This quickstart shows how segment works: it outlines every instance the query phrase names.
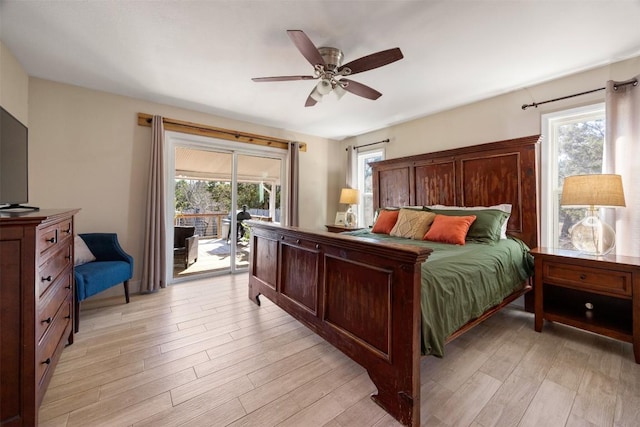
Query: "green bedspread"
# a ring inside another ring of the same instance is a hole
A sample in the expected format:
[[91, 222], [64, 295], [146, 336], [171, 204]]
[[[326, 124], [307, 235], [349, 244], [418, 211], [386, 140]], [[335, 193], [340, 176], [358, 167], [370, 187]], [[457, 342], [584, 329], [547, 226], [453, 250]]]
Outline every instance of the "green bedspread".
[[533, 273], [533, 262], [528, 248], [522, 241], [510, 237], [495, 244], [469, 243], [463, 246], [391, 237], [387, 235], [369, 233], [369, 230], [361, 230], [347, 234], [391, 242], [413, 245], [426, 245], [434, 250], [422, 267], [421, 311], [422, 315], [422, 353], [443, 357], [446, 338], [467, 322], [479, 316], [488, 309], [498, 304], [507, 296], [517, 289]]

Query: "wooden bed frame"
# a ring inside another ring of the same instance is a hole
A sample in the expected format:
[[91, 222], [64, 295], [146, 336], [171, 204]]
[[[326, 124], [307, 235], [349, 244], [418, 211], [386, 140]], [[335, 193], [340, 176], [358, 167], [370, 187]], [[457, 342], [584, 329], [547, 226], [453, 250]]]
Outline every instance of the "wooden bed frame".
[[[421, 265], [431, 253], [430, 249], [406, 245], [384, 244], [368, 239], [324, 232], [318, 232], [260, 222], [249, 222], [251, 226], [251, 242], [249, 298], [258, 304], [261, 293], [365, 368], [378, 391], [371, 398], [404, 425], [420, 426], [420, 368], [421, 346], [420, 287]], [[512, 203], [512, 212], [508, 225], [508, 234], [518, 237], [533, 248], [538, 239], [537, 167], [539, 135], [378, 162], [373, 165], [374, 207], [442, 204], [466, 206], [487, 206], [505, 203]], [[448, 342], [531, 289], [531, 282], [527, 281], [520, 290], [509, 296], [499, 305], [461, 328], [449, 337]], [[533, 307], [529, 297], [525, 306]]]

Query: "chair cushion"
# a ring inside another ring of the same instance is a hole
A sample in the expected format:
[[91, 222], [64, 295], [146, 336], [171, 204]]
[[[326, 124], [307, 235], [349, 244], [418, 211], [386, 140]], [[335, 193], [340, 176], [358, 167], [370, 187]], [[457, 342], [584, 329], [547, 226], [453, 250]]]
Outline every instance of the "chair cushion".
[[81, 301], [85, 299], [131, 278], [131, 265], [123, 261], [94, 261], [75, 267], [74, 272], [76, 287], [76, 297], [77, 301]]

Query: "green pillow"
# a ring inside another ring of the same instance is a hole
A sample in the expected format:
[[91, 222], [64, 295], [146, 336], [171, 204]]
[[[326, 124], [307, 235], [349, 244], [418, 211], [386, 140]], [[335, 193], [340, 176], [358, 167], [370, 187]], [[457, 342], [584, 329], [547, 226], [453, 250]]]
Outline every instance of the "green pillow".
[[425, 210], [444, 215], [457, 216], [462, 216], [475, 215], [476, 219], [471, 225], [466, 237], [466, 241], [471, 241], [485, 243], [496, 243], [500, 238], [501, 228], [504, 223], [509, 217], [509, 213], [497, 209], [475, 210], [460, 210], [434, 209], [425, 207]]

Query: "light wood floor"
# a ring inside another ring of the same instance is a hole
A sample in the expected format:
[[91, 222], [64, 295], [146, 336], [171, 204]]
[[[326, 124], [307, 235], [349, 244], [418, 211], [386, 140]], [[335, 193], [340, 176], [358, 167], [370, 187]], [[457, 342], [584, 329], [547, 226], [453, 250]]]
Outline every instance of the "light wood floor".
[[[65, 349], [40, 409], [40, 426], [393, 426], [399, 424], [368, 398], [375, 388], [364, 370], [268, 301], [259, 308], [247, 299], [247, 274], [182, 283], [152, 295], [136, 295], [127, 306], [121, 298], [85, 303], [75, 344]], [[422, 359], [422, 424], [428, 426], [640, 426], [640, 367], [633, 362], [631, 345], [548, 322], [541, 334], [533, 332], [533, 316], [515, 307], [509, 307], [447, 346], [445, 358], [426, 357]]]

